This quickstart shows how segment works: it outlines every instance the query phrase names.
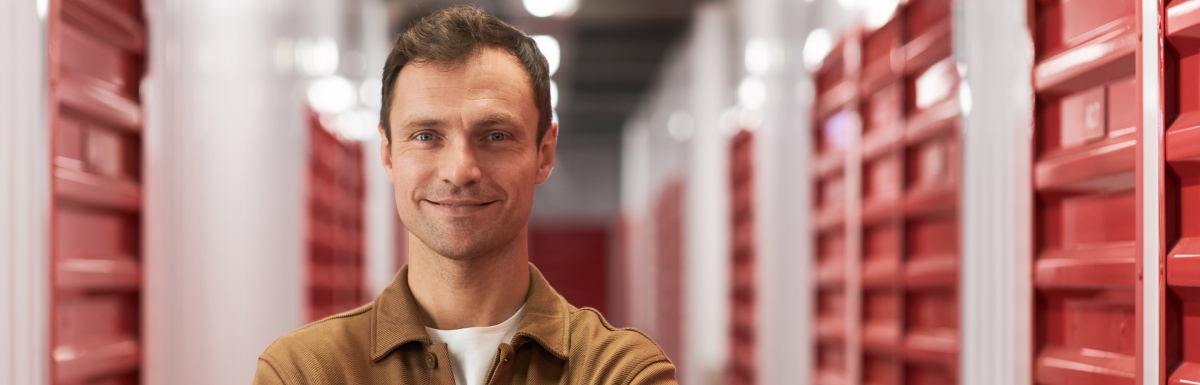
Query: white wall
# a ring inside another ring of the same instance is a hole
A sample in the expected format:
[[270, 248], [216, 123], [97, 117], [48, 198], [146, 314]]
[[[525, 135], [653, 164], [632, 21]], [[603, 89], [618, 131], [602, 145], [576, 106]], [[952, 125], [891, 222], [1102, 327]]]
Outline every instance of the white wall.
[[49, 240], [49, 129], [46, 117], [46, 62], [45, 3], [25, 0], [0, 2], [0, 50], [6, 57], [0, 61], [0, 384], [42, 384], [48, 381], [49, 342], [48, 338]]

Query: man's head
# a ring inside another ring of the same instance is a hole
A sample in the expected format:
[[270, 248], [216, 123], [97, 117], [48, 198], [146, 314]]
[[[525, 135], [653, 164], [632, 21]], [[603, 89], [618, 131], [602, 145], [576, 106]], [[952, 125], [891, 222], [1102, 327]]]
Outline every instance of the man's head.
[[[439, 10], [421, 19], [398, 36], [386, 61], [382, 78], [383, 84], [382, 99], [384, 107], [391, 106], [395, 96], [394, 85], [402, 69], [411, 63], [449, 65], [461, 65], [484, 48], [499, 49], [513, 55], [524, 69], [532, 90], [533, 102], [538, 111], [537, 131], [539, 140], [549, 128], [553, 114], [550, 98], [550, 78], [548, 63], [532, 38], [508, 24], [472, 6], [457, 6]], [[382, 108], [380, 119], [385, 134], [391, 134], [390, 108]]]
[[437, 11], [418, 22], [399, 36], [384, 67], [384, 106], [380, 125], [382, 161], [394, 186], [398, 211], [409, 231], [431, 250], [443, 256], [459, 260], [472, 259], [512, 244], [520, 239], [532, 207], [534, 188], [548, 177], [553, 166], [558, 126], [550, 122], [548, 65], [530, 37], [473, 7], [456, 7]]

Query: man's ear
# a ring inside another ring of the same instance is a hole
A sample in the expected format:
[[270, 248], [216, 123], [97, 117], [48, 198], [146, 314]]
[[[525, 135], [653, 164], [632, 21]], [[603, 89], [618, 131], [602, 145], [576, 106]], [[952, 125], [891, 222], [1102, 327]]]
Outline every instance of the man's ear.
[[382, 164], [389, 180], [392, 181], [392, 170], [393, 166], [391, 157], [390, 144], [390, 138], [380, 123], [377, 128], [381, 138], [380, 147], [380, 155]]
[[557, 140], [559, 129], [557, 122], [551, 124], [538, 146], [538, 157], [537, 184], [542, 184], [551, 175], [556, 159], [555, 151], [556, 151]]

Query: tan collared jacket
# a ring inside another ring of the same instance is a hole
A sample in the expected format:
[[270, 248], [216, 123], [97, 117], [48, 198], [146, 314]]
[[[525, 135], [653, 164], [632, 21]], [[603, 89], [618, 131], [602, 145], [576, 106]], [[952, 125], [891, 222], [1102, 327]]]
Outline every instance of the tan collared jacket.
[[[455, 384], [447, 344], [433, 344], [426, 332], [408, 285], [408, 266], [400, 270], [394, 282], [370, 304], [311, 324], [280, 337], [260, 356], [254, 384]], [[634, 329], [615, 329], [595, 310], [588, 308], [578, 309], [566, 302], [531, 263], [530, 282], [525, 311], [511, 344], [500, 344], [485, 383], [489, 385], [508, 384], [676, 384], [674, 366], [655, 343], [643, 333]]]

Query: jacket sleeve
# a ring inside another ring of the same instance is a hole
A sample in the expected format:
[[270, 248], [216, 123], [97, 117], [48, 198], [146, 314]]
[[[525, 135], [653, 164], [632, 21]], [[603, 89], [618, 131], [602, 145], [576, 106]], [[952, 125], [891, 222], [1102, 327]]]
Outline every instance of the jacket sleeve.
[[253, 381], [253, 385], [284, 385], [285, 383], [279, 374], [269, 362], [261, 358], [258, 361], [257, 369]]
[[676, 374], [676, 367], [667, 359], [664, 357], [652, 361], [645, 365], [637, 372], [629, 383], [631, 385], [677, 385]]

